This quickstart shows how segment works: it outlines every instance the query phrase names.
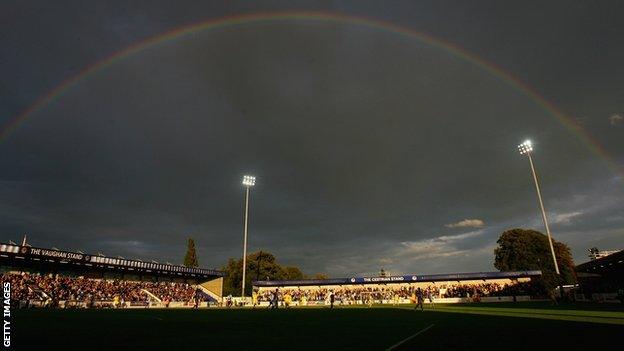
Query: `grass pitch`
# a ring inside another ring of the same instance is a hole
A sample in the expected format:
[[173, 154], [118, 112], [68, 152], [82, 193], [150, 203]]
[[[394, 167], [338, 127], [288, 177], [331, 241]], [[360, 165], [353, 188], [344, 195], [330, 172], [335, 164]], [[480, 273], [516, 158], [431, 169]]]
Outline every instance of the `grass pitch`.
[[432, 349], [445, 350], [504, 350], [577, 349], [581, 347], [589, 349], [612, 348], [620, 343], [624, 332], [624, 305], [574, 304], [551, 306], [547, 303], [524, 303], [510, 304], [491, 304], [437, 305], [424, 311], [415, 311], [412, 306], [337, 307], [333, 311], [326, 307], [310, 307], [273, 310], [261, 309], [211, 309], [207, 310], [169, 309], [81, 310], [13, 310], [13, 349], [69, 349], [92, 350], [104, 349], [159, 350], [263, 350], [267, 349], [318, 350], [354, 349], [363, 350], [384, 350], [392, 347], [396, 350]]

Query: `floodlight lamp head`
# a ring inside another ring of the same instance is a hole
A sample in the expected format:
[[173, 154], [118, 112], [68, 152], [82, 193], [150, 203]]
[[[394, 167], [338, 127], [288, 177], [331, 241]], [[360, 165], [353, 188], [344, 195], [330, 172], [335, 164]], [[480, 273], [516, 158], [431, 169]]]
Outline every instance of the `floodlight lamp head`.
[[518, 146], [518, 149], [521, 155], [524, 155], [529, 153], [533, 151], [532, 143], [530, 140], [526, 140]]
[[257, 179], [253, 176], [247, 175], [246, 174], [243, 178], [242, 184], [248, 187], [254, 186], [255, 184], [255, 179]]

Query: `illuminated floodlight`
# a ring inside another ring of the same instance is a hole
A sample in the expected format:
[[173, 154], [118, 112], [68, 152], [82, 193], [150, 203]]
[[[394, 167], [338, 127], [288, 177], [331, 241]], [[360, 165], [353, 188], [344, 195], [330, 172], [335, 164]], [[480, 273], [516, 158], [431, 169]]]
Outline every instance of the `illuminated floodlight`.
[[242, 184], [248, 187], [254, 186], [256, 178], [254, 176], [246, 175], [243, 178]]
[[517, 147], [521, 155], [527, 155], [528, 157], [531, 170], [533, 177], [543, 220], [547, 235], [555, 269], [558, 276], [560, 273], [555, 253], [551, 235], [545, 210], [543, 202], [537, 174], [535, 168], [533, 160], [532, 155], [533, 148], [531, 140], [526, 140]]
[[242, 183], [245, 187], [245, 198], [244, 221], [244, 229], [243, 252], [242, 277], [241, 284], [242, 285], [241, 292], [241, 297], [244, 305], [245, 301], [245, 292], [246, 270], [247, 242], [248, 230], [249, 201], [249, 198], [251, 187], [255, 185], [256, 177], [249, 175], [244, 175]]
[[524, 155], [529, 153], [533, 151], [533, 148], [532, 143], [529, 139], [518, 145], [518, 149], [520, 153], [520, 154]]

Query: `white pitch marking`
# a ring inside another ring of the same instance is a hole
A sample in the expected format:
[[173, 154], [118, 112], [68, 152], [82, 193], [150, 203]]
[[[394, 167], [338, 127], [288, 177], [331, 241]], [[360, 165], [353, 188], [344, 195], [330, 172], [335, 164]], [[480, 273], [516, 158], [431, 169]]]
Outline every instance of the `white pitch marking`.
[[428, 330], [434, 326], [434, 324], [432, 324], [427, 327], [406, 338], [391, 346], [386, 349], [386, 351], [388, 351], [392, 350], [396, 348], [402, 344], [414, 338], [420, 334], [423, 333]]

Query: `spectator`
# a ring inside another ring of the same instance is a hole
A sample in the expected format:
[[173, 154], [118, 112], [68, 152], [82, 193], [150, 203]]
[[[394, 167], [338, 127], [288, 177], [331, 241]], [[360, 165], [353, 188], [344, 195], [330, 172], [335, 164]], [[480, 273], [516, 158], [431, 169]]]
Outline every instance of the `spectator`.
[[107, 303], [115, 307], [123, 307], [126, 302], [134, 303], [143, 302], [149, 303], [150, 297], [149, 293], [168, 303], [172, 301], [187, 302], [193, 298], [195, 290], [191, 284], [171, 282], [152, 282], [113, 280], [104, 280], [80, 278], [22, 273], [23, 274], [2, 274], [2, 280], [11, 282], [12, 288], [12, 299], [18, 307], [26, 307], [30, 301], [40, 301], [42, 305], [57, 307], [60, 301], [64, 301], [64, 306], [76, 306], [79, 302], [88, 307], [97, 304]]

